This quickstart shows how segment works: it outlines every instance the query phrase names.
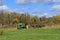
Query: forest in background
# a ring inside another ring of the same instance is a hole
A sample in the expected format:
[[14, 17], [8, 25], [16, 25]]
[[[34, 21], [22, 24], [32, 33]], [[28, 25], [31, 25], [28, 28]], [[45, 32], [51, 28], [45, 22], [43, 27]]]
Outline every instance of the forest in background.
[[[28, 24], [34, 26], [34, 25], [38, 25], [50, 26], [54, 25], [52, 26], [60, 25], [60, 14], [54, 15], [56, 16], [49, 17], [43, 16], [41, 17], [33, 16], [28, 13], [22, 13], [22, 14], [14, 12], [0, 12], [0, 26], [4, 25], [2, 26], [5, 27], [10, 27], [8, 28], [12, 27], [16, 27], [16, 24], [21, 23], [23, 23]], [[37, 27], [38, 27], [39, 26], [37, 26]], [[33, 24], [33, 25], [32, 25], [32, 24]]]

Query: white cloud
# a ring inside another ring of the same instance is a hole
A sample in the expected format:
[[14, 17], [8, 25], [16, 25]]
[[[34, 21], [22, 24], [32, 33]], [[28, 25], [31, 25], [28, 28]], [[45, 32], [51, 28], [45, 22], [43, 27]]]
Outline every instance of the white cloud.
[[16, 1], [19, 5], [20, 2], [20, 4], [24, 4], [25, 2], [25, 0], [18, 0]]
[[44, 13], [40, 16], [42, 17], [43, 16], [48, 17], [52, 17], [54, 16], [48, 13]]
[[40, 8], [35, 8], [37, 9], [34, 9], [32, 13], [40, 13], [41, 12]]
[[48, 16], [48, 13], [45, 13], [40, 16]]
[[53, 2], [60, 2], [60, 0], [53, 0]]
[[60, 11], [60, 5], [53, 5], [51, 9], [49, 10], [53, 11], [58, 12]]
[[21, 13], [28, 13], [27, 9], [23, 7], [23, 8], [18, 11]]
[[49, 14], [47, 13], [42, 14], [46, 16]]
[[8, 10], [9, 8], [9, 7], [5, 5], [1, 5], [3, 6], [0, 6], [0, 10]]
[[40, 2], [40, 0], [31, 0], [31, 3], [36, 3]]
[[60, 2], [60, 0], [16, 0], [17, 4], [21, 4], [32, 3], [51, 3]]
[[0, 0], [0, 4], [1, 4], [3, 0]]
[[31, 16], [36, 16], [36, 14], [32, 14]]
[[27, 13], [27, 9], [26, 8], [22, 8], [21, 11], [25, 13], [26, 11]]

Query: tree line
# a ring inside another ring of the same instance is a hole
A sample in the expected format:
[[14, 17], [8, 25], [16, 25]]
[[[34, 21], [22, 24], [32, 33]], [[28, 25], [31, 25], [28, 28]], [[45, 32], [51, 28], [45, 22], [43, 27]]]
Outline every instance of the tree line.
[[53, 17], [48, 17], [48, 18], [45, 16], [40, 17], [34, 16], [29, 15], [29, 13], [24, 13], [22, 14], [14, 12], [0, 12], [0, 26], [1, 24], [6, 26], [7, 25], [14, 25], [19, 23], [23, 23], [32, 25], [33, 24], [37, 24], [42, 25], [42, 24], [47, 26], [56, 25], [60, 25], [60, 15], [52, 16]]

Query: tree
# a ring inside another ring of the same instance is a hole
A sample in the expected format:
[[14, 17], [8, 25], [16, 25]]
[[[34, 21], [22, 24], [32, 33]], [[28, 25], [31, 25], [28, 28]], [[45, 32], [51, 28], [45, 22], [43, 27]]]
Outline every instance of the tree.
[[16, 18], [13, 19], [13, 24], [17, 24], [18, 23], [18, 19]]
[[56, 21], [57, 20], [60, 20], [60, 15], [59, 14], [55, 16]]
[[36, 16], [35, 16], [31, 18], [31, 23], [33, 24], [37, 24], [39, 21], [38, 17]]

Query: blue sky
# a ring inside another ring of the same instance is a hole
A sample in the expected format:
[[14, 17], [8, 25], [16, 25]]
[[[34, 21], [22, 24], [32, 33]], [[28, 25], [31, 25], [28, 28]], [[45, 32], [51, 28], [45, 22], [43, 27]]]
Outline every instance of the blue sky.
[[[59, 15], [60, 11], [60, 0], [32, 0], [34, 1], [30, 0], [26, 1], [28, 0], [3, 0], [3, 5], [2, 6], [4, 6], [5, 10], [8, 9], [6, 10], [18, 12], [20, 13], [21, 12], [29, 12], [29, 14], [39, 16], [40, 17], [45, 15], [48, 16], [52, 16], [57, 14], [58, 13]], [[1, 10], [1, 7], [0, 8]], [[5, 9], [5, 7], [6, 7], [6, 8]]]

